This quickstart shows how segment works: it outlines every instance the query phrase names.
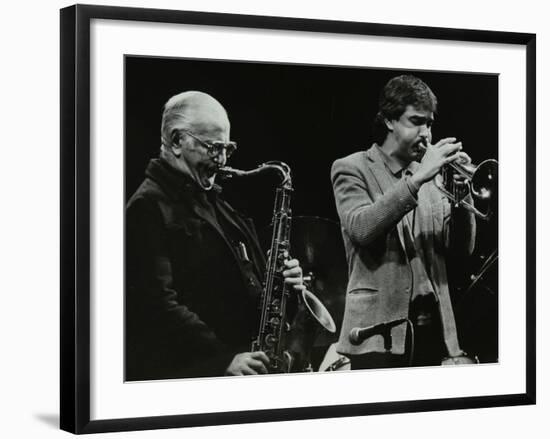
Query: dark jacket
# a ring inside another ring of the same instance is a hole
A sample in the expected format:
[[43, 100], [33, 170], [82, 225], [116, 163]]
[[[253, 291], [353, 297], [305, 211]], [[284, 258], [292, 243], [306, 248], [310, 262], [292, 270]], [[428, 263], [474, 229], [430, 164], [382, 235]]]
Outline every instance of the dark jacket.
[[257, 329], [258, 302], [261, 289], [259, 279], [265, 266], [264, 258], [251, 220], [240, 215], [213, 192], [209, 203], [216, 205], [217, 215], [223, 215], [225, 223], [234, 226], [244, 238], [256, 277], [243, 269], [235, 249], [217, 221], [206, 199], [206, 193], [184, 175], [173, 169], [159, 158], [149, 162], [144, 181], [128, 202], [126, 213], [126, 380], [137, 380], [222, 375], [236, 353], [250, 351], [250, 342]]

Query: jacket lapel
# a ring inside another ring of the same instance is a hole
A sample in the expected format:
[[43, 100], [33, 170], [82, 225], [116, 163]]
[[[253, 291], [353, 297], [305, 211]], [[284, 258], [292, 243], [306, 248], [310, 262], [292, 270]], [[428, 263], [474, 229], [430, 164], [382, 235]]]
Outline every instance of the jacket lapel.
[[[248, 240], [248, 249], [253, 252], [253, 256], [252, 260], [256, 268], [257, 274], [261, 279], [266, 262], [262, 250], [259, 245], [259, 242], [253, 222], [250, 218], [244, 216], [232, 208], [228, 203], [220, 199], [218, 201], [218, 206], [220, 214], [224, 216], [225, 220], [241, 231], [242, 235]], [[248, 237], [252, 237], [252, 239], [248, 239]]]
[[[234, 247], [223, 232], [215, 216], [214, 208], [211, 204], [204, 205], [203, 203], [195, 202], [191, 202], [191, 210], [198, 218], [203, 220], [207, 224], [211, 226], [216, 232], [220, 238], [224, 241], [227, 246], [236, 259], [239, 257], [236, 252]], [[206, 207], [207, 205], [212, 207], [208, 208]]]
[[[371, 169], [374, 175], [379, 188], [382, 194], [383, 194], [390, 190], [395, 184], [392, 180], [392, 178], [385, 166], [383, 158], [380, 156], [380, 152], [376, 146], [372, 146], [367, 152], [367, 160], [371, 160], [372, 164]], [[396, 225], [399, 239], [403, 252], [405, 252], [404, 228], [403, 221], [399, 221]]]
[[219, 234], [223, 236], [223, 234], [215, 217], [215, 213], [210, 209], [205, 206], [201, 203], [193, 202], [191, 205], [191, 209], [194, 214], [199, 218], [203, 220], [213, 227]]

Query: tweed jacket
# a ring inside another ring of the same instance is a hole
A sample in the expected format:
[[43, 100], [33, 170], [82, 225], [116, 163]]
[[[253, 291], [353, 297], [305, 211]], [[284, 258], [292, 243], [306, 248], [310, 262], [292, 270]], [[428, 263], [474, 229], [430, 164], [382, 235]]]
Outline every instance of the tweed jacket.
[[160, 160], [151, 160], [146, 172], [146, 178], [127, 204], [126, 219], [126, 380], [140, 380], [223, 375], [235, 353], [250, 351], [250, 342], [257, 329], [258, 302], [261, 289], [260, 277], [266, 265], [252, 221], [237, 212], [219, 196], [214, 197], [217, 214], [225, 216], [225, 220], [239, 230], [248, 248], [248, 256], [257, 275], [253, 276], [239, 264], [239, 256], [214, 217], [215, 213], [200, 198], [207, 195], [193, 182]]
[[[433, 235], [429, 238], [433, 244], [428, 250], [427, 260], [433, 261], [425, 268], [433, 286], [440, 312], [443, 329], [443, 337], [450, 356], [461, 354], [447, 280], [445, 257], [450, 241], [450, 205], [447, 198], [437, 189], [433, 181], [423, 184], [417, 194], [411, 187], [408, 177], [395, 181], [386, 166], [380, 149], [375, 145], [368, 150], [355, 153], [334, 162], [331, 172], [334, 194], [348, 262], [348, 281], [344, 319], [337, 349], [342, 354], [357, 355], [369, 352], [384, 352], [383, 336], [374, 335], [356, 347], [349, 342], [349, 331], [355, 327], [363, 327], [408, 317], [412, 291], [412, 269], [406, 254], [403, 217], [418, 205], [423, 198], [422, 206], [433, 220], [424, 233]], [[460, 208], [462, 231], [461, 242], [469, 253], [473, 250], [475, 239], [475, 217], [471, 214]], [[392, 328], [393, 354], [405, 354], [406, 323]], [[410, 168], [413, 173], [417, 169], [418, 163], [412, 162]]]

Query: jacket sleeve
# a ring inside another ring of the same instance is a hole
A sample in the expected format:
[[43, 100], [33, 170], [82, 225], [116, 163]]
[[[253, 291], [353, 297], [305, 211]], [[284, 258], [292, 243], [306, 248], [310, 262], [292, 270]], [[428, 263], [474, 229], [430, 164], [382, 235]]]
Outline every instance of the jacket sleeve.
[[137, 375], [136, 379], [212, 375], [222, 375], [236, 352], [232, 352], [218, 339], [216, 335], [195, 312], [179, 300], [180, 295], [173, 288], [172, 268], [168, 251], [166, 232], [160, 211], [155, 202], [144, 198], [132, 201], [126, 211], [126, 271], [127, 375]]
[[333, 164], [331, 174], [336, 205], [341, 223], [353, 243], [359, 246], [368, 246], [379, 237], [389, 232], [403, 217], [407, 213], [417, 205], [417, 189], [408, 181], [408, 177], [399, 181], [394, 186], [378, 197], [374, 197], [373, 185], [378, 184], [369, 168], [360, 171], [357, 165], [345, 159], [340, 159]]

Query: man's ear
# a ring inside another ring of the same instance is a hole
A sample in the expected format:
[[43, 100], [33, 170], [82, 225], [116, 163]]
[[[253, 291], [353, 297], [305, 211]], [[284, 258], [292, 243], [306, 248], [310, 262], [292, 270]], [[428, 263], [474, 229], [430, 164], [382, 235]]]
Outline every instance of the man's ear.
[[388, 131], [393, 132], [394, 129], [392, 121], [389, 120], [385, 118], [384, 121], [385, 124], [388, 130]]
[[181, 136], [179, 132], [180, 131], [175, 130], [172, 132], [171, 139], [171, 148], [172, 152], [176, 157], [180, 157], [181, 155], [182, 150], [181, 141]]

